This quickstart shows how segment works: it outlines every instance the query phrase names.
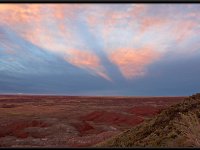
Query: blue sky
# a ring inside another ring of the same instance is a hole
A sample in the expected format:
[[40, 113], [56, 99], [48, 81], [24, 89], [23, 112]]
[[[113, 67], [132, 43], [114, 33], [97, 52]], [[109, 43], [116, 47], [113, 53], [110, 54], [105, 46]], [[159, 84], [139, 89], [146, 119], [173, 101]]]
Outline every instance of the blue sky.
[[0, 4], [0, 93], [18, 93], [41, 94], [82, 95], [105, 95], [144, 96], [167, 96], [190, 95], [200, 91], [200, 85], [200, 4], [193, 4]]

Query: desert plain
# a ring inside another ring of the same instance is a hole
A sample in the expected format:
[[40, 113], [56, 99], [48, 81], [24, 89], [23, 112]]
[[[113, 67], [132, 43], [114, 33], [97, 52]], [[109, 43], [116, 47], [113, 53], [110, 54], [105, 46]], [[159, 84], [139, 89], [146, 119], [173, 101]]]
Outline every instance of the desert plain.
[[151, 118], [162, 110], [172, 105], [183, 101], [185, 97], [121, 97], [102, 97], [80, 96], [58, 96], [36, 95], [0, 95], [0, 147], [91, 147], [96, 144], [105, 140], [141, 123], [145, 120]]

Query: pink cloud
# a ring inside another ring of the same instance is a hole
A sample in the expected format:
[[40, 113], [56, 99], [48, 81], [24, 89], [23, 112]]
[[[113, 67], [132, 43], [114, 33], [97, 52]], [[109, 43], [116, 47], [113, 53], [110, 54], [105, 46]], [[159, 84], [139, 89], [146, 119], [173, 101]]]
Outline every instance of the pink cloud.
[[152, 27], [156, 27], [158, 28], [167, 24], [168, 22], [169, 24], [169, 20], [161, 18], [151, 17], [146, 17], [142, 19], [141, 18], [140, 25], [140, 29], [142, 33], [152, 28]]
[[97, 56], [93, 54], [88, 51], [78, 50], [71, 50], [67, 52], [71, 55], [67, 60], [71, 63], [77, 66], [82, 66], [92, 69], [92, 68], [96, 68], [99, 67], [99, 60]]
[[41, 6], [41, 5], [36, 4], [32, 5], [22, 4], [1, 4], [0, 8], [1, 18], [0, 23], [3, 23], [9, 25], [20, 24], [27, 23], [36, 22], [41, 20], [41, 18], [39, 14]]
[[185, 21], [181, 21], [177, 22], [173, 29], [172, 30], [174, 36], [177, 42], [179, 43], [187, 39], [188, 38], [189, 38], [193, 35], [198, 34], [197, 32], [196, 34], [195, 27], [199, 26], [197, 25], [199, 24], [195, 21], [189, 21], [191, 20], [187, 21], [187, 20]]
[[196, 12], [191, 12], [187, 14], [187, 17], [200, 17], [200, 14]]
[[136, 5], [130, 5], [130, 7], [127, 7], [127, 9], [123, 11], [113, 10], [112, 9], [108, 10], [107, 9], [100, 12], [90, 14], [86, 16], [86, 20], [88, 24], [90, 27], [101, 26], [102, 32], [104, 37], [105, 37], [112, 32], [113, 28], [117, 27], [118, 25], [123, 24], [127, 26], [131, 27], [142, 13], [146, 10], [148, 6], [140, 4], [139, 5], [135, 4]]
[[73, 49], [68, 51], [68, 55], [66, 57], [65, 55], [65, 60], [72, 64], [81, 68], [87, 69], [87, 70], [95, 72], [96, 74], [102, 77], [107, 80], [110, 80], [111, 82], [110, 76], [109, 78], [107, 74], [106, 74], [104, 69], [102, 65], [101, 67], [101, 63], [99, 57], [93, 53], [88, 51]]
[[[44, 49], [56, 53], [70, 63], [74, 65], [87, 70], [108, 80], [111, 80], [107, 74], [104, 68], [101, 64], [99, 57], [90, 51], [84, 51], [78, 49], [87, 49], [88, 45], [83, 42], [84, 40], [80, 39], [79, 34], [72, 28], [73, 24], [67, 23], [82, 17], [85, 19], [89, 26], [89, 30], [95, 28], [91, 31], [99, 37], [103, 35], [104, 46], [105, 49], [117, 49], [110, 54], [108, 51], [108, 56], [113, 63], [117, 65], [124, 76], [129, 79], [135, 77], [144, 75], [147, 66], [159, 58], [159, 53], [152, 48], [131, 49], [136, 45], [143, 45], [147, 43], [161, 47], [164, 45], [170, 45], [170, 41], [176, 40], [176, 42], [181, 42], [190, 37], [199, 33], [195, 29], [199, 23], [194, 20], [174, 20], [168, 16], [164, 18], [158, 15], [150, 16], [147, 11], [148, 5], [131, 5], [122, 11], [114, 9], [108, 9], [104, 10], [101, 6], [96, 13], [92, 5], [66, 4], [59, 5], [49, 4], [35, 4], [31, 5], [23, 4], [0, 4], [0, 24], [3, 24], [7, 25], [17, 32], [21, 36], [27, 40]], [[198, 17], [198, 13], [189, 13], [186, 18]], [[131, 47], [123, 49], [119, 47]], [[12, 51], [8, 49], [8, 54]], [[48, 27], [52, 24], [53, 27]], [[163, 48], [158, 49], [163, 51]]]
[[159, 53], [155, 51], [150, 48], [134, 49], [125, 48], [123, 49], [119, 49], [115, 51], [109, 55], [110, 60], [119, 67], [119, 69], [125, 78], [130, 79], [136, 77], [145, 75], [146, 67], [153, 62], [159, 58]]
[[[0, 18], [0, 23], [8, 26], [15, 30], [22, 36], [33, 43], [39, 46], [38, 44], [40, 44], [40, 40], [38, 39], [38, 35], [40, 35], [43, 33], [47, 33], [51, 32], [45, 23], [48, 23], [48, 21], [52, 22], [52, 21], [57, 23], [58, 25], [58, 32], [65, 35], [70, 34], [63, 28], [67, 28], [69, 27], [64, 26], [63, 20], [66, 19], [74, 19], [76, 15], [76, 11], [82, 9], [81, 5], [73, 4], [65, 4], [61, 5], [57, 4], [44, 4], [46, 5], [40, 4], [31, 4], [33, 5], [25, 4], [3, 4], [1, 5], [0, 6], [0, 14], [1, 14]], [[52, 13], [48, 13], [43, 10], [48, 10], [48, 8], [51, 12]], [[68, 10], [68, 13], [65, 12], [65, 10]]]

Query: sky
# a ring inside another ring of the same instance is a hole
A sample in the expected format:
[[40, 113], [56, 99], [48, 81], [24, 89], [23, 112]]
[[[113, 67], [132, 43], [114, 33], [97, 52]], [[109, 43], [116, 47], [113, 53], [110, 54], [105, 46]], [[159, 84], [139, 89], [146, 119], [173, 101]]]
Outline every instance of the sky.
[[0, 4], [0, 93], [46, 94], [67, 95], [128, 96], [182, 96], [189, 95], [200, 92], [200, 4], [105, 4]]

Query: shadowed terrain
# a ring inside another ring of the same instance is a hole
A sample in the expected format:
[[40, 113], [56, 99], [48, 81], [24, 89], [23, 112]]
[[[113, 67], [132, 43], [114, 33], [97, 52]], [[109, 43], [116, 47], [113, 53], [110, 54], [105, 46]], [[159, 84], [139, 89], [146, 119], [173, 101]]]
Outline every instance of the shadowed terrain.
[[94, 146], [97, 147], [200, 147], [200, 135], [199, 137], [200, 131], [200, 94], [190, 96], [183, 101], [177, 104], [171, 106], [162, 111], [161, 113], [148, 120], [146, 120], [142, 123], [119, 134], [105, 141]]

